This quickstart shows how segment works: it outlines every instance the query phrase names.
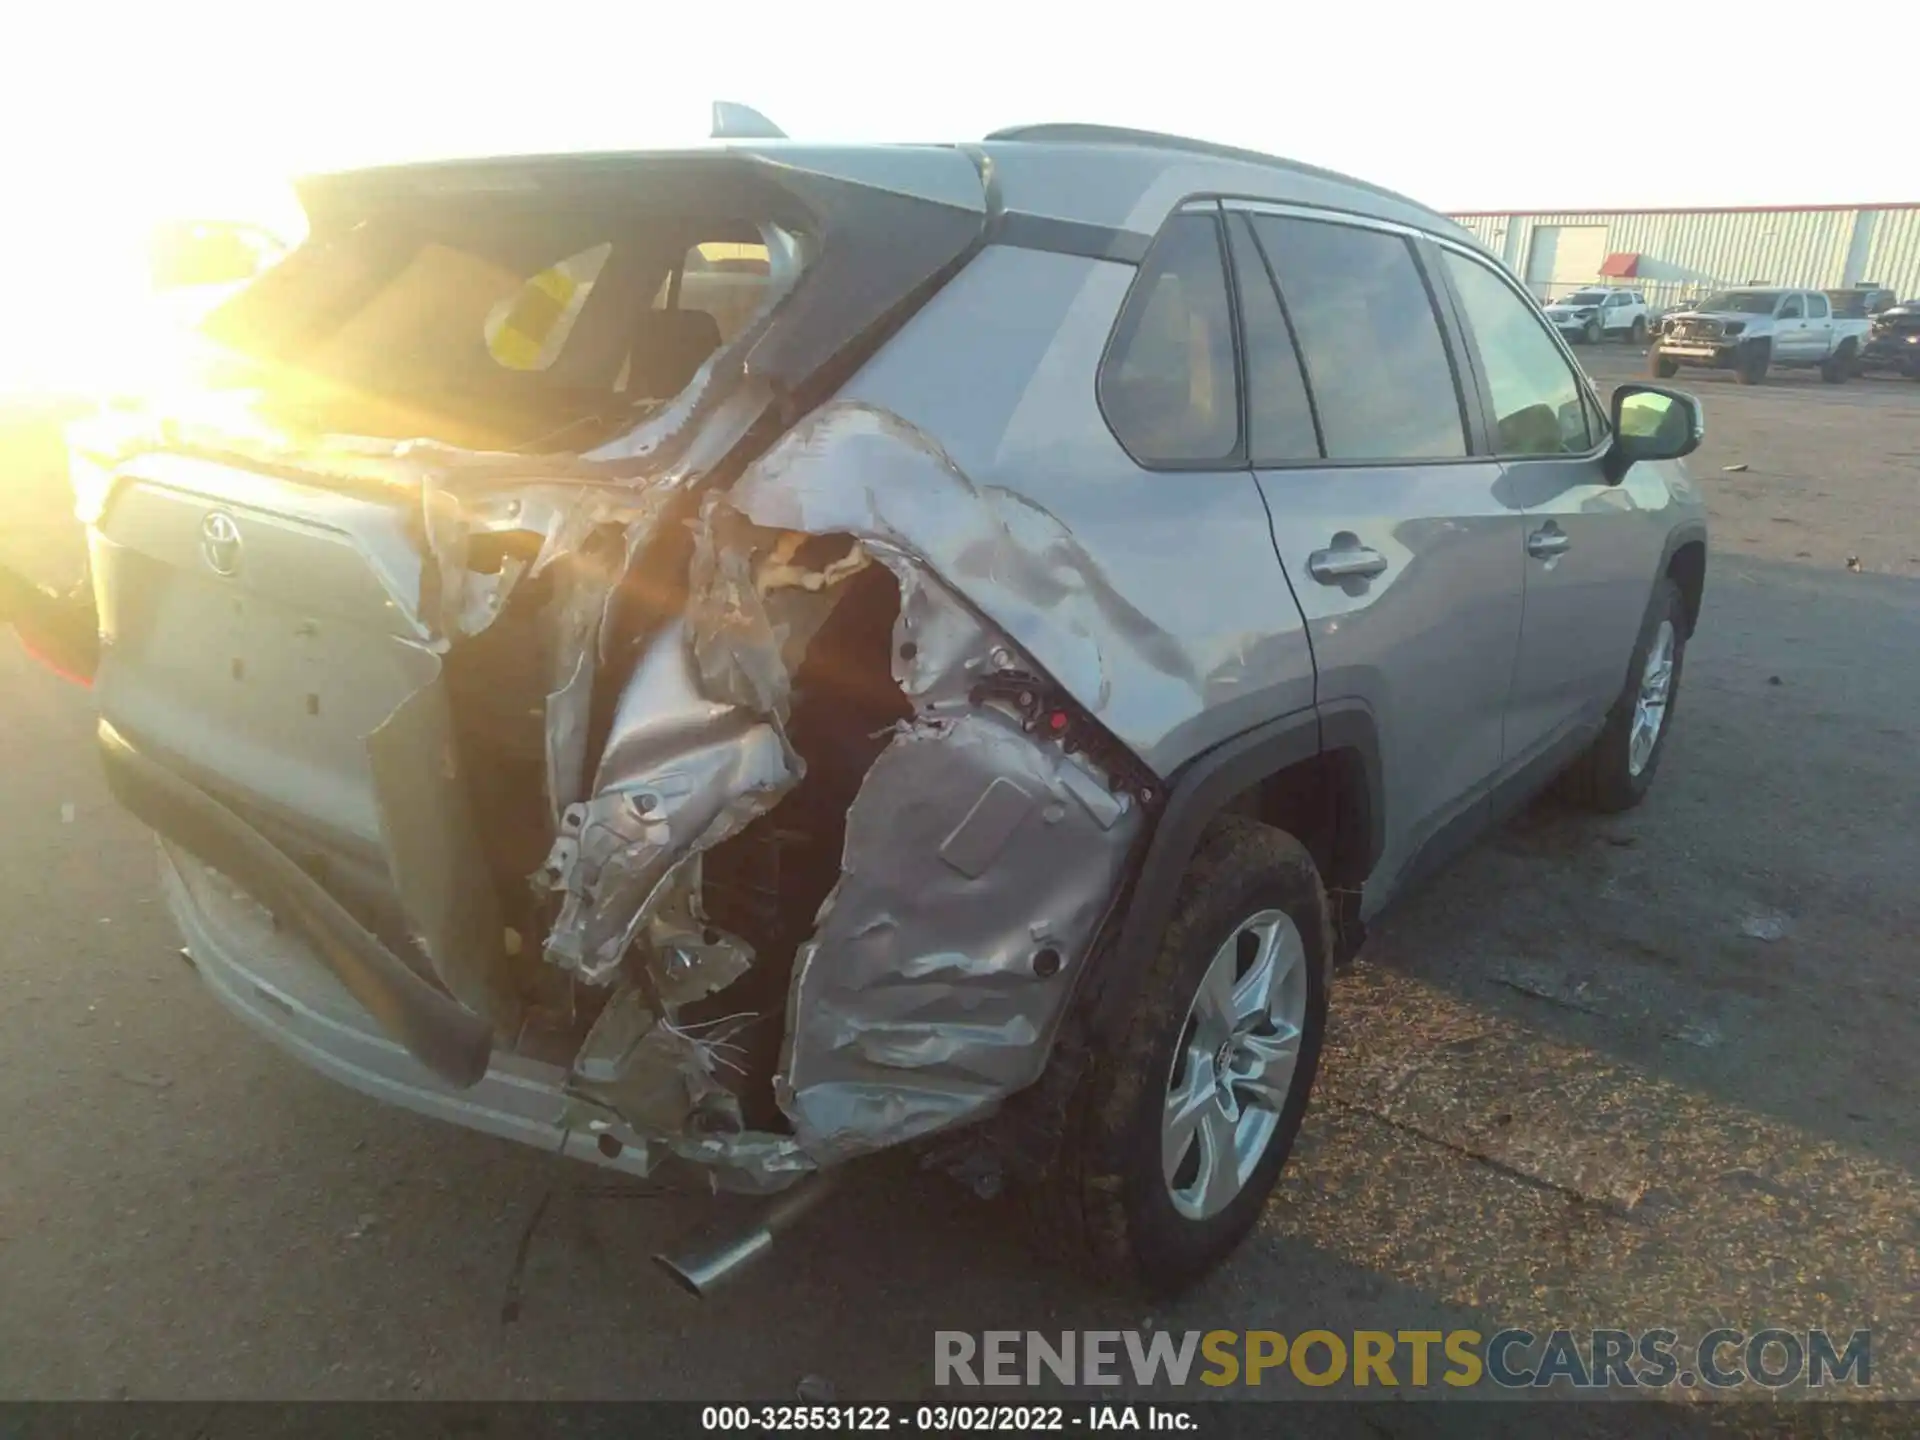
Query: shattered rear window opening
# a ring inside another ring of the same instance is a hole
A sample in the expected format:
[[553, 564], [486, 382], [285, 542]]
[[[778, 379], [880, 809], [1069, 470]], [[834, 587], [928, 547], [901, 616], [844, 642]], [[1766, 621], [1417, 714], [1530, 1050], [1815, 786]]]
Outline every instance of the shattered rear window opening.
[[637, 213], [596, 205], [534, 211], [510, 197], [457, 198], [408, 207], [401, 218], [377, 212], [339, 232], [321, 232], [208, 319], [206, 333], [251, 362], [239, 378], [274, 422], [300, 430], [435, 440], [467, 448], [500, 450], [585, 449], [628, 428], [686, 388], [709, 360], [750, 326], [793, 282], [803, 246], [799, 238], [757, 217]]

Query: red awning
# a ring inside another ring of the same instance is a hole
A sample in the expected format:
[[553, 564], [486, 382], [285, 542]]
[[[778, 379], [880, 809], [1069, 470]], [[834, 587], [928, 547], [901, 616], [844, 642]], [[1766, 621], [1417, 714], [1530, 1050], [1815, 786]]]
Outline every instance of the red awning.
[[1636, 276], [1640, 255], [1635, 253], [1620, 252], [1609, 254], [1600, 269], [1600, 276], [1610, 278], [1632, 278]]

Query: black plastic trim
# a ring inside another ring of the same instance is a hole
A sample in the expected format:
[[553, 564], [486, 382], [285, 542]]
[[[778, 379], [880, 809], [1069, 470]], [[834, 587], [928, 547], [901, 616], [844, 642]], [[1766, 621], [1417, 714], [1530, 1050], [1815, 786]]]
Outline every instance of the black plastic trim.
[[1280, 717], [1223, 743], [1190, 761], [1175, 777], [1136, 878], [1114, 947], [1098, 971], [1098, 990], [1090, 998], [1089, 1017], [1095, 1036], [1112, 1039], [1125, 1024], [1138, 979], [1152, 960], [1172, 915], [1178, 890], [1205, 829], [1233, 799], [1272, 774], [1320, 755], [1328, 748], [1351, 748], [1362, 754], [1370, 794], [1369, 839], [1374, 861], [1379, 856], [1385, 814], [1380, 799], [1378, 748], [1370, 712], [1358, 704], [1311, 708]]
[[[1706, 561], [1711, 559], [1711, 550], [1706, 523], [1696, 520], [1676, 526], [1666, 539], [1655, 581], [1670, 574], [1673, 562], [1679, 551], [1690, 544], [1700, 544]], [[1704, 604], [1706, 579], [1710, 568], [1703, 562], [1700, 595], [1691, 608], [1689, 637], [1697, 626], [1699, 610]]]
[[1128, 230], [1017, 211], [1005, 211], [1000, 218], [992, 243], [1046, 252], [1137, 265], [1144, 261], [1154, 237]]
[[491, 1024], [418, 976], [291, 859], [215, 798], [143, 753], [104, 720], [97, 734], [109, 788], [120, 804], [154, 831], [222, 872], [301, 936], [339, 981], [390, 1037], [439, 1077], [460, 1088], [471, 1087], [486, 1074], [493, 1044]]
[[1371, 709], [1361, 699], [1349, 698], [1324, 703], [1318, 706], [1321, 752], [1349, 750], [1360, 756], [1366, 784], [1367, 805], [1364, 862], [1359, 868], [1362, 874], [1371, 875], [1385, 851], [1386, 805], [1377, 725]]

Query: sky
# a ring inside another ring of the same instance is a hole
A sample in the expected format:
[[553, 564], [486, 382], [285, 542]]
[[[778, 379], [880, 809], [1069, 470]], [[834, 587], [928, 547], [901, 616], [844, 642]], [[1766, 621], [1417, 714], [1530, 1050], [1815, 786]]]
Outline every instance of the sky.
[[705, 5], [330, 0], [324, 4], [22, 0], [8, 17], [9, 77], [0, 92], [0, 272], [12, 278], [10, 339], [0, 340], [0, 380], [32, 367], [24, 343], [47, 345], [78, 305], [100, 308], [140, 281], [136, 258], [151, 219], [186, 214], [288, 220], [287, 173], [438, 156], [674, 145], [704, 138], [715, 98], [752, 104], [797, 138], [820, 141], [973, 139], [1004, 125], [1070, 119], [1176, 132], [1290, 156], [1391, 186], [1442, 210], [1920, 202], [1920, 135], [1905, 61], [1884, 85], [1875, 78], [1886, 58], [1920, 55], [1920, 3], [1867, 0], [1781, 28], [1751, 4], [1674, 0], [1652, 5], [1385, 2], [1052, 5], [1045, 3], [736, 3]]

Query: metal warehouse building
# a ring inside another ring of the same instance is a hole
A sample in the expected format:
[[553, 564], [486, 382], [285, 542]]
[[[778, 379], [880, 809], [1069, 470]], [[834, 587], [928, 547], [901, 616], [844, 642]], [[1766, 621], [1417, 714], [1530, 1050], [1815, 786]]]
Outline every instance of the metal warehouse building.
[[1920, 202], [1879, 206], [1551, 213], [1458, 212], [1452, 217], [1507, 263], [1543, 301], [1595, 283], [1629, 284], [1643, 290], [1656, 308], [1710, 287], [1754, 282], [1819, 289], [1870, 283], [1892, 289], [1903, 299], [1920, 296]]

